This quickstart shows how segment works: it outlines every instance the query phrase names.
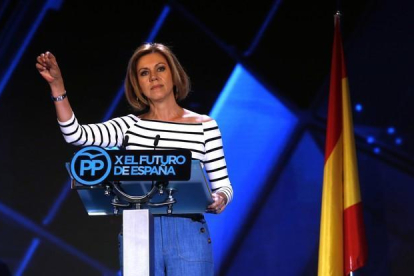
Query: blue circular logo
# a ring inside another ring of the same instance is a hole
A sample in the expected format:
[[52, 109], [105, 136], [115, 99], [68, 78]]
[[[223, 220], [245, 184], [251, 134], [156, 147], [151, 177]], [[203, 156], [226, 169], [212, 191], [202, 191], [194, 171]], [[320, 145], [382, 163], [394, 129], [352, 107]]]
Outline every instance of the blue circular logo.
[[70, 169], [71, 167], [71, 173], [75, 180], [81, 184], [90, 186], [98, 184], [105, 180], [108, 176], [111, 171], [112, 165], [111, 158], [107, 152], [103, 149], [95, 146], [88, 146], [78, 151], [72, 159]]

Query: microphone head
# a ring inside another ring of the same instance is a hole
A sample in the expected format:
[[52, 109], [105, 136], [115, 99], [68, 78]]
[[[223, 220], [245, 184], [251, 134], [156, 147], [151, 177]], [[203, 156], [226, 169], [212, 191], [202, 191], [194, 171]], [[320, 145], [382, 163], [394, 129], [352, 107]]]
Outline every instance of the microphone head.
[[155, 148], [158, 144], [160, 137], [160, 136], [161, 135], [157, 134], [154, 141], [154, 146]]
[[122, 145], [122, 149], [126, 149], [127, 144], [128, 146], [129, 136], [127, 135], [125, 135], [124, 140]]

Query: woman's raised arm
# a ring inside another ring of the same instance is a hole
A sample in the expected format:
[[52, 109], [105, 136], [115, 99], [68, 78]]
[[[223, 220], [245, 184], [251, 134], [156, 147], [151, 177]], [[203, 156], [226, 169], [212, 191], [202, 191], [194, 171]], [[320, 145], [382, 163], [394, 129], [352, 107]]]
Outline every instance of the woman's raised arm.
[[64, 122], [68, 121], [71, 117], [73, 112], [68, 99], [66, 95], [66, 92], [62, 75], [55, 57], [51, 52], [47, 52], [39, 55], [37, 59], [36, 67], [42, 77], [49, 83], [51, 90], [51, 97], [54, 102], [56, 110], [57, 117], [59, 121]]

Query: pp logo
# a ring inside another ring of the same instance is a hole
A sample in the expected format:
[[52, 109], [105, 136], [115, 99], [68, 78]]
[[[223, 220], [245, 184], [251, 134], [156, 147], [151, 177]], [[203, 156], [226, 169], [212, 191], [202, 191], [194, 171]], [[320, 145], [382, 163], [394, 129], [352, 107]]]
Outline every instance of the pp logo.
[[72, 175], [76, 181], [82, 184], [87, 185], [95, 185], [100, 183], [105, 180], [111, 171], [112, 165], [111, 159], [108, 153], [104, 149], [94, 146], [90, 146], [82, 149], [76, 153], [71, 162], [71, 171]]

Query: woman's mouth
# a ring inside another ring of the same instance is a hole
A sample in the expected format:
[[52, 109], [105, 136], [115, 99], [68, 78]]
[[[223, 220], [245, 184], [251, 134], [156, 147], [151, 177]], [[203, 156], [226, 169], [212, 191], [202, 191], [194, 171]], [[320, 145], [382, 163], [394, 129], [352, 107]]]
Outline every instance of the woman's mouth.
[[160, 84], [156, 85], [155, 85], [150, 88], [152, 90], [157, 89], [162, 87], [162, 85]]

